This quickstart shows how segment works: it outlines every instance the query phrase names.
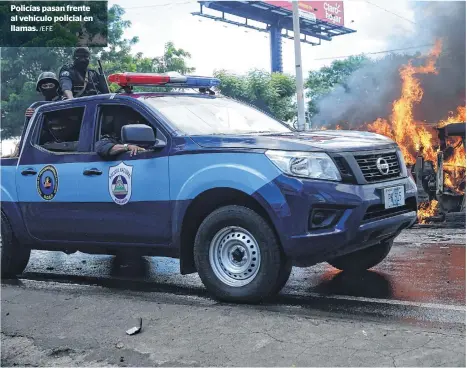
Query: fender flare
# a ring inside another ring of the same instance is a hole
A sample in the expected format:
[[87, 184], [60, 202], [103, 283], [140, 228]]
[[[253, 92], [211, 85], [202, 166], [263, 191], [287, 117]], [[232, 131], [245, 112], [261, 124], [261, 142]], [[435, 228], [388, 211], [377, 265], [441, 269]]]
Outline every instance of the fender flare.
[[290, 216], [290, 209], [284, 196], [277, 185], [273, 181], [257, 170], [244, 165], [227, 165], [223, 164], [209, 166], [193, 174], [182, 186], [174, 202], [174, 207], [172, 215], [172, 235], [175, 247], [180, 250], [180, 239], [182, 227], [185, 220], [186, 213], [193, 200], [204, 193], [212, 189], [223, 188], [237, 190], [253, 198], [263, 208], [270, 218], [280, 238], [282, 226], [281, 216]]

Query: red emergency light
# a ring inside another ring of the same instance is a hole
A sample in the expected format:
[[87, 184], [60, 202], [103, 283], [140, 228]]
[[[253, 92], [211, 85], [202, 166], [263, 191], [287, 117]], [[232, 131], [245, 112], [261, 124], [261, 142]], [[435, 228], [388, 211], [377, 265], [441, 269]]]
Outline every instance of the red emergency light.
[[108, 79], [110, 83], [115, 83], [121, 86], [144, 85], [163, 85], [170, 82], [170, 76], [158, 74], [150, 73], [132, 73], [127, 72], [123, 73], [118, 73], [109, 75]]
[[162, 74], [152, 73], [145, 73], [126, 72], [122, 73], [111, 74], [108, 78], [109, 82], [118, 84], [121, 87], [126, 90], [131, 90], [131, 86], [162, 86], [178, 88], [208, 88], [215, 87], [220, 85], [220, 81], [218, 78], [195, 76], [188, 76], [182, 75], [176, 72], [171, 72]]

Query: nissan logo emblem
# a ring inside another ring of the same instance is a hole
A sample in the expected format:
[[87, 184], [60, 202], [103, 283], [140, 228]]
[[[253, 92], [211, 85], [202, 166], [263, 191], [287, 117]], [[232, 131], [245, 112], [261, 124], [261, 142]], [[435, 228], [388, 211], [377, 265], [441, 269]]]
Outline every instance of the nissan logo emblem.
[[376, 164], [377, 167], [381, 174], [386, 175], [389, 173], [389, 165], [387, 161], [383, 158], [381, 157], [377, 159]]

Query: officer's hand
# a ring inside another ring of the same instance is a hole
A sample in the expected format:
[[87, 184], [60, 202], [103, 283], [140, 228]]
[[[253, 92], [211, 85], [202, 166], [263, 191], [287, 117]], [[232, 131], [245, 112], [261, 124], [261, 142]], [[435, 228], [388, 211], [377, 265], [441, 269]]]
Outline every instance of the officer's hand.
[[63, 93], [63, 94], [66, 99], [70, 99], [70, 100], [74, 98], [73, 95], [73, 93], [69, 90], [65, 90]]
[[128, 149], [130, 152], [130, 156], [133, 156], [137, 154], [138, 152], [145, 151], [145, 149], [135, 145], [128, 145]]

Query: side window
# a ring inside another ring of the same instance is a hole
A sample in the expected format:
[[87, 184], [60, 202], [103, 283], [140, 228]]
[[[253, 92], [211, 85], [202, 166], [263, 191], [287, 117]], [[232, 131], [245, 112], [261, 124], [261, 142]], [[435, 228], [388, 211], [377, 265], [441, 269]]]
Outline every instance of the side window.
[[43, 119], [37, 144], [44, 149], [54, 152], [76, 152], [78, 148], [79, 139], [84, 113], [84, 107], [79, 107], [44, 113], [43, 115]]
[[129, 106], [119, 105], [106, 105], [100, 107], [100, 110], [98, 130], [96, 133], [96, 141], [105, 138], [110, 138], [118, 142], [121, 142], [121, 130], [123, 126], [130, 124], [144, 124], [152, 127], [156, 135], [156, 129], [138, 112]]

